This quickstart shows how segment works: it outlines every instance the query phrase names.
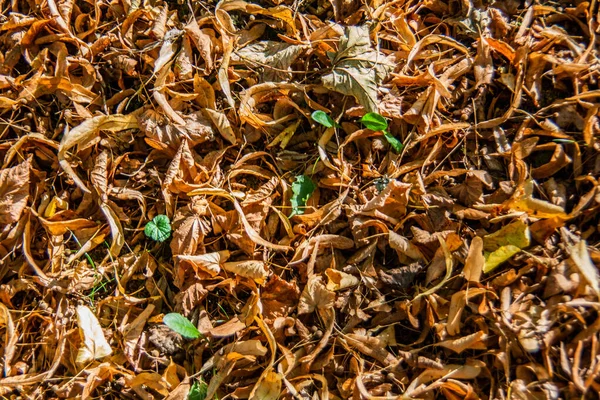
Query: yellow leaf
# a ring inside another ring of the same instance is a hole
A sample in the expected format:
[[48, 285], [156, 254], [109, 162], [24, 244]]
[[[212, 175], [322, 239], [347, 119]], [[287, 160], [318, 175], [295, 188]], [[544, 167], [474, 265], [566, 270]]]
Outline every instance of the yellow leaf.
[[502, 246], [511, 245], [521, 248], [521, 249], [530, 245], [530, 234], [528, 226], [522, 220], [517, 220], [505, 226], [499, 230], [491, 234], [484, 237], [484, 249], [491, 252]]
[[505, 245], [507, 246], [502, 246], [493, 252], [486, 254], [485, 260], [485, 264], [483, 270], [484, 273], [488, 273], [490, 272], [503, 263], [508, 260], [513, 256], [521, 251], [521, 248], [513, 245]]
[[491, 234], [484, 237], [485, 263], [483, 271], [487, 274], [519, 252], [530, 245], [530, 231], [528, 226], [521, 220], [517, 220]]

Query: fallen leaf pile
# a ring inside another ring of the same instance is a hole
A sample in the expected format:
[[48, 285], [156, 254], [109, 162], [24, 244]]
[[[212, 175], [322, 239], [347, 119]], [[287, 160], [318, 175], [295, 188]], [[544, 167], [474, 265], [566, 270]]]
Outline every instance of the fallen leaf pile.
[[[598, 44], [600, 9], [597, 1], [287, 0], [203, 0], [191, 2], [166, 0], [31, 0], [0, 2], [0, 312], [1, 358], [0, 397], [37, 399], [365, 399], [544, 399], [593, 398], [600, 390], [600, 102]], [[373, 120], [387, 128], [373, 132], [360, 122], [367, 112], [381, 115]], [[183, 337], [165, 323], [175, 324], [188, 332]]]

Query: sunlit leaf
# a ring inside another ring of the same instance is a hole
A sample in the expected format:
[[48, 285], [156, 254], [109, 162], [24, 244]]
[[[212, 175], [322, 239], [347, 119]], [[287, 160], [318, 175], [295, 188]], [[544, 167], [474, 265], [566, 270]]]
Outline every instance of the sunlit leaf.
[[80, 333], [82, 340], [82, 345], [78, 352], [76, 361], [79, 363], [84, 364], [96, 359], [100, 359], [109, 355], [112, 354], [112, 349], [105, 337], [101, 326], [93, 312], [87, 306], [77, 306], [77, 319]]
[[575, 245], [570, 247], [570, 251], [571, 259], [599, 298], [600, 298], [600, 274], [597, 267], [594, 265], [587, 249], [587, 244], [585, 240], [581, 240]]

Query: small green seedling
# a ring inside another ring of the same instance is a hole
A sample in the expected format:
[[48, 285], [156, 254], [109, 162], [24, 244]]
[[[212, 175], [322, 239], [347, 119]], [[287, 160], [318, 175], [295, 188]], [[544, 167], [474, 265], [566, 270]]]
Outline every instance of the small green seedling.
[[197, 339], [203, 336], [194, 325], [186, 318], [182, 315], [178, 313], [168, 313], [163, 318], [163, 323], [172, 330], [177, 333], [186, 338], [191, 339]]
[[388, 125], [387, 121], [384, 117], [377, 113], [367, 113], [362, 117], [360, 121], [365, 127], [374, 131], [379, 131], [383, 132], [384, 136], [393, 149], [396, 153], [400, 153], [404, 146], [397, 138], [387, 131]]
[[195, 381], [191, 387], [187, 397], [187, 400], [205, 400], [207, 395], [208, 386], [207, 383], [202, 380], [198, 381]]
[[144, 230], [145, 235], [151, 239], [155, 241], [162, 242], [168, 239], [170, 235], [171, 231], [171, 227], [169, 218], [165, 215], [158, 215], [147, 223]]
[[292, 190], [293, 194], [291, 198], [292, 212], [290, 216], [299, 215], [303, 214], [306, 203], [316, 188], [316, 186], [312, 180], [308, 176], [302, 175], [296, 177], [296, 181], [292, 183]]
[[313, 112], [311, 116], [313, 120], [324, 126], [328, 128], [340, 127], [340, 125], [327, 114], [320, 110], [318, 110]]

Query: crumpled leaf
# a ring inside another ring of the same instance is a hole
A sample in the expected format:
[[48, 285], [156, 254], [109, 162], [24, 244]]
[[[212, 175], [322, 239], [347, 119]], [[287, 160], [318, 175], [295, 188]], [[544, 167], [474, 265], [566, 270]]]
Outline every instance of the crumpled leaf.
[[153, 147], [162, 145], [175, 150], [179, 148], [183, 138], [187, 139], [191, 147], [204, 142], [214, 140], [214, 134], [209, 122], [203, 115], [201, 111], [196, 112], [185, 115], [176, 112], [182, 119], [184, 123], [183, 125], [174, 124], [163, 114], [154, 110], [150, 109], [139, 115], [138, 121], [140, 129], [145, 133], [149, 140], [156, 143]]
[[360, 280], [354, 276], [341, 271], [329, 268], [325, 272], [328, 279], [327, 286], [326, 286], [328, 290], [335, 291], [341, 290], [355, 286], [359, 284]]
[[363, 206], [359, 207], [359, 214], [382, 218], [396, 222], [406, 214], [406, 206], [408, 203], [408, 197], [410, 193], [411, 185], [394, 180], [391, 180], [382, 191]]
[[219, 274], [221, 270], [221, 265], [228, 259], [230, 252], [226, 250], [223, 251], [208, 253], [197, 255], [177, 255], [177, 259], [181, 265], [190, 265], [195, 269], [197, 274], [200, 271], [207, 273], [211, 276], [215, 276]]
[[387, 77], [395, 65], [384, 55], [372, 48], [369, 36], [369, 28], [364, 24], [363, 26], [348, 26], [340, 40], [339, 50], [333, 59], [333, 68], [331, 73], [322, 76], [323, 85], [327, 88], [348, 95], [354, 96], [361, 105], [369, 112], [377, 112], [377, 88]]
[[225, 115], [221, 112], [209, 109], [205, 109], [204, 112], [209, 116], [213, 123], [217, 128], [219, 132], [228, 142], [232, 144], [236, 144], [237, 140], [236, 134], [233, 130], [229, 121]]

